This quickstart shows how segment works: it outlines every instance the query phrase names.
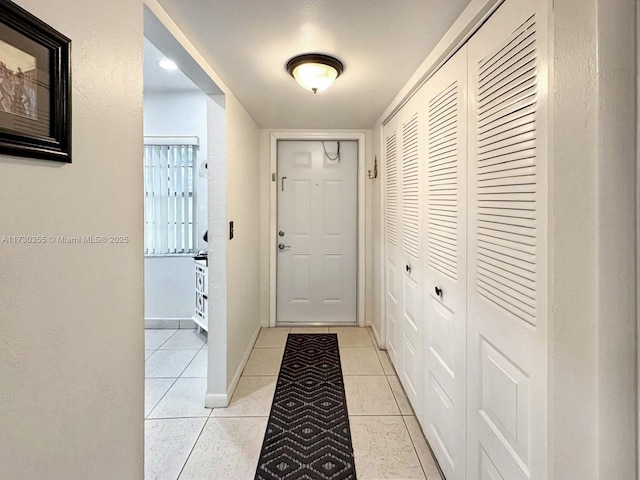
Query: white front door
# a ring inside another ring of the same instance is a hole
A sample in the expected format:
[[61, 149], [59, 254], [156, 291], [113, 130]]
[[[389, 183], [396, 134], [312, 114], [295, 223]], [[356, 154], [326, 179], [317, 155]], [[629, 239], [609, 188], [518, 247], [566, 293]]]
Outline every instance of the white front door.
[[278, 141], [278, 168], [277, 287], [277, 323], [282, 324], [355, 324], [357, 320], [356, 298], [357, 280], [357, 172], [358, 144], [354, 141], [336, 141]]

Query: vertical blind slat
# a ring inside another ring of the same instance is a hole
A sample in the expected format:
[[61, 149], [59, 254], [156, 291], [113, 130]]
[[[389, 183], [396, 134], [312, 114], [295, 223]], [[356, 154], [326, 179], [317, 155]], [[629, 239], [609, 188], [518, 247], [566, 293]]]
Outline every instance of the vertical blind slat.
[[170, 253], [168, 241], [168, 229], [169, 225], [168, 218], [168, 182], [169, 170], [168, 166], [169, 162], [169, 151], [166, 149], [160, 149], [161, 154], [160, 171], [160, 190], [162, 193], [160, 207], [160, 225], [161, 233], [160, 240], [161, 242], [160, 247], [161, 251], [167, 251]]
[[154, 196], [153, 207], [154, 212], [153, 221], [154, 238], [153, 249], [154, 254], [161, 252], [162, 248], [162, 167], [162, 153], [160, 147], [154, 147], [154, 166], [153, 171], [154, 175], [153, 182], [154, 182], [153, 189]]
[[180, 253], [179, 246], [176, 241], [177, 227], [175, 219], [176, 219], [177, 206], [176, 204], [177, 200], [176, 195], [176, 169], [178, 158], [177, 152], [175, 147], [169, 147], [170, 159], [170, 172], [169, 176], [170, 184], [169, 197], [170, 213], [168, 219], [168, 225], [169, 229], [168, 234], [168, 248], [171, 253]]
[[[189, 195], [188, 178], [187, 171], [189, 167], [189, 159], [191, 151], [187, 150], [183, 147], [184, 152], [183, 157], [183, 162], [181, 179], [182, 183], [182, 192], [184, 192], [181, 216], [184, 222], [185, 227], [191, 222], [188, 214], [189, 203], [191, 200], [191, 196]], [[189, 239], [188, 232], [188, 228], [183, 228], [182, 233], [183, 237], [183, 241], [186, 245]]]
[[[144, 219], [144, 237], [146, 240], [149, 236], [150, 231], [149, 224], [150, 219], [146, 212], [150, 211], [149, 195], [150, 189], [150, 180], [151, 176], [149, 171], [150, 155], [149, 149], [145, 148], [144, 155], [144, 175], [145, 189], [144, 210], [145, 214]], [[148, 245], [145, 239], [145, 253], [149, 253], [148, 250]]]
[[196, 163], [195, 149], [189, 149], [188, 156], [189, 162], [187, 170], [187, 188], [184, 190], [190, 192], [190, 196], [188, 204], [188, 217], [191, 228], [185, 229], [185, 231], [189, 244], [195, 245], [196, 215], [196, 199], [197, 199], [195, 186], [195, 179], [194, 170]]
[[185, 247], [183, 231], [183, 218], [182, 214], [183, 210], [184, 192], [182, 185], [183, 166], [184, 162], [183, 151], [183, 147], [176, 147], [176, 157], [179, 157], [180, 161], [176, 163], [176, 169], [174, 178], [176, 191], [180, 192], [179, 196], [176, 196], [176, 213], [175, 222], [179, 227], [176, 233], [176, 240], [177, 248], [182, 252], [184, 252]]

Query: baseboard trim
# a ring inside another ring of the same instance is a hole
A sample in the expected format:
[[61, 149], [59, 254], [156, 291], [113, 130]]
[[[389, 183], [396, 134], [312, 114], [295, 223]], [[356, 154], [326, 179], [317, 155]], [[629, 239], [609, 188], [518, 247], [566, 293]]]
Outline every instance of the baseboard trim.
[[224, 408], [228, 406], [229, 399], [228, 394], [207, 394], [205, 398], [205, 408]]
[[376, 325], [372, 323], [370, 326], [371, 331], [375, 339], [377, 345], [379, 349], [383, 349], [384, 347], [381, 342], [381, 339], [379, 334], [375, 326]]
[[145, 328], [154, 329], [189, 329], [196, 328], [196, 324], [193, 322], [192, 318], [145, 318]]
[[241, 362], [234, 376], [231, 381], [227, 390], [227, 397], [230, 401], [236, 388], [247, 362], [256, 342], [262, 327], [262, 324], [260, 323], [252, 336], [248, 349], [246, 350]]
[[205, 406], [208, 408], [224, 408], [228, 406], [242, 374], [263, 325], [260, 323], [252, 336], [252, 338], [239, 366], [228, 387], [226, 394], [207, 394], [205, 398]]

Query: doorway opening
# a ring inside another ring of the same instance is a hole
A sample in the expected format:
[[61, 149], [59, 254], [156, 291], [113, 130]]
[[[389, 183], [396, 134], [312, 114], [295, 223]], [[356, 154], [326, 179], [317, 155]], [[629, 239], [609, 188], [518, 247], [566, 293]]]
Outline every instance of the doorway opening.
[[[142, 160], [145, 173], [145, 334], [147, 351], [145, 357], [145, 448], [149, 461], [145, 461], [145, 478], [152, 478], [175, 467], [163, 462], [174, 457], [171, 447], [173, 437], [189, 432], [185, 441], [195, 443], [217, 397], [227, 394], [226, 281], [227, 232], [226, 227], [226, 106], [224, 93], [162, 22], [145, 6], [144, 21], [144, 120], [145, 154]], [[164, 59], [172, 60], [177, 68], [163, 70], [159, 64]]]

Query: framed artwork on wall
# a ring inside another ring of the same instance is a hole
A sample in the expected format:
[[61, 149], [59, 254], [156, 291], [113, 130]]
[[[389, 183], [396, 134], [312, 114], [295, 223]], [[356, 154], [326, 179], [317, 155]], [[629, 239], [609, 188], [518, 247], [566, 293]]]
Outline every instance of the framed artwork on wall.
[[0, 0], [0, 154], [4, 154], [52, 160], [71, 163], [71, 87], [70, 54], [71, 40], [9, 0]]

